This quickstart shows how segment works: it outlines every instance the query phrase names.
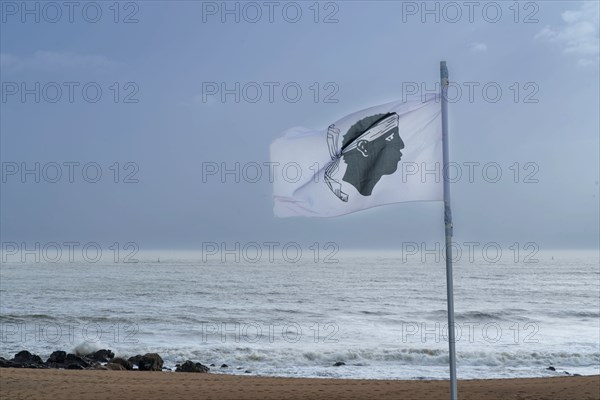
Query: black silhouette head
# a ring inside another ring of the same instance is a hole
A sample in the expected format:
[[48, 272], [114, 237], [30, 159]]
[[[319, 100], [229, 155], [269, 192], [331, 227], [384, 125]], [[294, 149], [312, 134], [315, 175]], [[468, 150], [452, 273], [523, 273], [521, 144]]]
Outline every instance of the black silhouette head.
[[352, 126], [344, 136], [342, 146], [342, 152], [344, 161], [347, 165], [343, 180], [351, 184], [364, 196], [370, 196], [375, 186], [383, 175], [389, 175], [395, 172], [402, 155], [401, 151], [404, 147], [404, 143], [400, 137], [398, 125], [399, 117], [395, 112], [370, 116], [362, 119]]

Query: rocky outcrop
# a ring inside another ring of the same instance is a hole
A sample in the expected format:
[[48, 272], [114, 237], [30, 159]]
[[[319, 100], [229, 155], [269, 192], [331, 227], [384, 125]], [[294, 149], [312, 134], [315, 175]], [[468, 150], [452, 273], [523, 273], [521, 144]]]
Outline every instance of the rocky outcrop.
[[109, 364], [113, 363], [114, 364], [118, 364], [124, 367], [125, 370], [131, 370], [133, 369], [133, 365], [130, 361], [120, 357], [116, 357], [112, 359]]
[[122, 365], [118, 363], [115, 363], [111, 362], [107, 364], [106, 365], [105, 367], [110, 370], [126, 370], [126, 368]]
[[65, 351], [54, 351], [47, 360], [45, 364], [52, 365], [64, 364], [66, 360], [67, 354]]
[[86, 357], [79, 356], [71, 353], [68, 354], [64, 351], [54, 351], [47, 360], [45, 364], [48, 368], [76, 369], [84, 369], [92, 367], [96, 365], [100, 365], [99, 363]]
[[138, 366], [139, 370], [144, 371], [161, 371], [164, 363], [162, 358], [156, 353], [147, 353], [138, 360]]
[[143, 356], [138, 354], [138, 355], [128, 358], [128, 360], [132, 365], [137, 366], [139, 365], [139, 361]]
[[91, 360], [98, 362], [109, 362], [113, 359], [115, 355], [114, 354], [111, 350], [103, 349], [87, 355], [85, 357]]
[[[0, 357], [0, 368], [50, 368], [76, 370], [116, 370], [118, 371], [133, 370], [136, 365], [140, 371], [151, 371], [172, 370], [164, 366], [164, 362], [161, 356], [156, 353], [147, 353], [143, 355], [137, 355], [128, 359], [118, 357], [110, 350], [104, 349], [85, 355], [68, 353], [60, 350], [52, 352], [45, 362], [40, 357], [25, 350], [19, 352], [10, 360]], [[209, 372], [210, 368], [200, 363], [187, 360], [184, 364], [177, 365], [176, 372], [182, 372], [205, 373]], [[224, 363], [222, 367], [227, 368]]]
[[195, 363], [189, 360], [184, 363], [176, 367], [176, 372], [183, 372], [202, 373], [206, 373], [210, 371], [210, 368], [198, 362]]
[[5, 368], [46, 368], [46, 366], [42, 359], [37, 355], [33, 354], [28, 351], [23, 350], [17, 353], [12, 359], [8, 360], [0, 357], [0, 367]]
[[66, 368], [69, 369], [84, 369], [89, 367], [94, 363], [88, 359], [84, 357], [81, 357], [77, 355], [70, 353], [66, 355], [65, 360]]
[[87, 370], [107, 370], [111, 369], [107, 367], [100, 364], [95, 364], [87, 368], [85, 369]]
[[12, 360], [13, 363], [20, 364], [24, 367], [29, 368], [34, 368], [43, 367], [44, 363], [42, 359], [37, 355], [30, 353], [29, 351], [23, 350], [16, 354]]

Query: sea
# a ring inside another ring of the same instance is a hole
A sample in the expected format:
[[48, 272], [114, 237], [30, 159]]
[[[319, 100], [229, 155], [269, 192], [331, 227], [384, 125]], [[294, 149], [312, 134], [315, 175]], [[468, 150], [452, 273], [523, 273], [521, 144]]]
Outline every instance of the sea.
[[[169, 370], [188, 359], [211, 366], [212, 373], [266, 376], [365, 379], [448, 379], [448, 326], [446, 302], [446, 273], [444, 260], [434, 256], [408, 257], [400, 252], [368, 250], [339, 253], [329, 257], [308, 251], [304, 257], [273, 255], [259, 257], [208, 257], [201, 252], [147, 251], [125, 261], [107, 257], [100, 260], [74, 259], [56, 261], [3, 259], [0, 269], [0, 356], [9, 358], [24, 348], [45, 358], [56, 350], [87, 352], [105, 347], [124, 357], [153, 352], [160, 354]], [[477, 256], [458, 259], [454, 266], [454, 289], [457, 374], [459, 379], [538, 377], [572, 374], [600, 374], [600, 259], [597, 251], [549, 251], [531, 258], [507, 256], [499, 260]]]

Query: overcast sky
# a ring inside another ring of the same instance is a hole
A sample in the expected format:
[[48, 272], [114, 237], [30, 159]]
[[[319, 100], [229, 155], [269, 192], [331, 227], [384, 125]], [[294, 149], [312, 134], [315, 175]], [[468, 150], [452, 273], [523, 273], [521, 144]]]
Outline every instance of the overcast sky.
[[[286, 129], [295, 126], [321, 129], [355, 110], [401, 98], [406, 88], [434, 90], [439, 79], [439, 60], [447, 60], [451, 79], [463, 94], [450, 104], [450, 158], [462, 166], [462, 177], [451, 186], [456, 240], [460, 242], [538, 243], [540, 248], [597, 248], [599, 237], [599, 53], [598, 2], [476, 2], [473, 9], [459, 3], [427, 2], [431, 14], [422, 9], [422, 2], [321, 2], [316, 8], [314, 2], [228, 3], [225, 11], [221, 2], [172, 2], [148, 1], [123, 3], [116, 9], [112, 2], [80, 3], [73, 9], [30, 2], [28, 14], [21, 2], [3, 2], [1, 33], [1, 158], [2, 162], [1, 233], [3, 242], [137, 242], [141, 248], [199, 249], [202, 242], [337, 242], [341, 249], [394, 248], [404, 241], [443, 240], [441, 203], [394, 204], [342, 217], [322, 219], [274, 218], [267, 166], [257, 180], [254, 167], [269, 161], [269, 144]], [[208, 166], [235, 170], [239, 162], [240, 180], [234, 174], [202, 176]], [[21, 175], [22, 168], [34, 169], [39, 162], [39, 183], [35, 173]], [[469, 182], [469, 165], [473, 165], [473, 182]], [[102, 174], [97, 183], [93, 182], [98, 168]]]

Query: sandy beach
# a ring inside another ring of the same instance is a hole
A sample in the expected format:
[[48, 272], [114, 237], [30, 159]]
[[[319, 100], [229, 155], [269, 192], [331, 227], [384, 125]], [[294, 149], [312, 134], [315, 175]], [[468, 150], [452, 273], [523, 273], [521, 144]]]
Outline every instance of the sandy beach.
[[[279, 378], [204, 374], [116, 371], [85, 371], [18, 369], [1, 369], [0, 374], [0, 399], [116, 399], [141, 398], [146, 400], [157, 399], [277, 399], [400, 399], [431, 400], [448, 398], [448, 381], [424, 381], [352, 380], [293, 378]], [[488, 380], [468, 380], [459, 382], [459, 396], [461, 400], [490, 400], [511, 399], [534, 400], [542, 399], [581, 400], [600, 399], [600, 375], [595, 376]]]

